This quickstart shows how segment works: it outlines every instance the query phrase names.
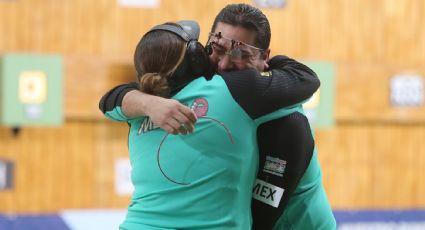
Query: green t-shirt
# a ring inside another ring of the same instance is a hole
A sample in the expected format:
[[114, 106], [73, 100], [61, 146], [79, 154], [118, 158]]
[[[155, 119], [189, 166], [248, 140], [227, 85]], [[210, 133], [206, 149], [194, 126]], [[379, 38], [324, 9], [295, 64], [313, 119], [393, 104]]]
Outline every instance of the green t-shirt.
[[[195, 126], [195, 132], [188, 135], [169, 135], [160, 145], [166, 134], [162, 129], [155, 128], [146, 117], [126, 121], [130, 124], [129, 141], [129, 151], [132, 168], [132, 181], [135, 188], [125, 221], [120, 227], [126, 229], [250, 229], [252, 221], [250, 211], [252, 190], [258, 165], [258, 151], [256, 133], [258, 125], [271, 119], [291, 113], [300, 108], [294, 107], [279, 110], [254, 120], [244, 110], [233, 98], [225, 82], [221, 76], [216, 75], [212, 80], [207, 81], [203, 78], [199, 78], [193, 81], [177, 94], [173, 98], [189, 106], [198, 108], [206, 116], [217, 120], [223, 125], [206, 118], [199, 118]], [[125, 117], [118, 108], [105, 114], [112, 119], [121, 120]], [[182, 185], [171, 182], [161, 172], [158, 161], [166, 175], [177, 182], [189, 183]], [[227, 133], [226, 128], [231, 132], [231, 139]], [[160, 154], [158, 158], [158, 150], [160, 146]]]

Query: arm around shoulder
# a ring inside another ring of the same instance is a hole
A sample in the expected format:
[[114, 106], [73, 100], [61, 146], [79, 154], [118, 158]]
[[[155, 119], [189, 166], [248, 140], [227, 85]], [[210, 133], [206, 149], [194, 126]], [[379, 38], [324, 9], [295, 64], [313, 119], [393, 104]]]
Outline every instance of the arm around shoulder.
[[138, 83], [130, 83], [119, 85], [113, 88], [106, 93], [101, 99], [99, 103], [99, 108], [104, 115], [110, 119], [118, 121], [125, 121], [129, 119], [125, 114], [122, 109], [123, 100], [127, 93], [134, 91], [138, 91]]
[[317, 90], [320, 86], [320, 81], [318, 77], [315, 72], [305, 65], [295, 60], [285, 56], [278, 55], [269, 60], [269, 72], [271, 72], [273, 76], [277, 78], [276, 81], [280, 82], [284, 88], [287, 92], [287, 96], [289, 96], [289, 100], [291, 100], [295, 103], [302, 101], [312, 96]]
[[230, 72], [224, 72], [220, 73], [227, 85], [233, 97], [252, 119], [256, 119], [265, 115], [287, 107], [294, 107], [302, 103], [313, 95], [320, 85], [320, 82], [316, 74], [308, 67], [294, 60], [284, 56], [276, 56], [269, 61], [270, 70], [261, 73], [253, 69], [249, 69]]
[[[196, 115], [188, 107], [173, 99], [169, 99], [147, 94], [139, 91], [137, 83], [129, 83], [131, 84], [120, 85], [112, 89], [106, 94], [102, 98], [99, 104], [100, 110], [110, 119], [118, 121], [127, 121], [134, 118], [145, 116], [149, 116], [155, 124], [168, 132], [176, 134], [179, 133], [185, 134], [188, 132], [192, 132], [196, 121]], [[183, 124], [185, 128], [181, 128]]]

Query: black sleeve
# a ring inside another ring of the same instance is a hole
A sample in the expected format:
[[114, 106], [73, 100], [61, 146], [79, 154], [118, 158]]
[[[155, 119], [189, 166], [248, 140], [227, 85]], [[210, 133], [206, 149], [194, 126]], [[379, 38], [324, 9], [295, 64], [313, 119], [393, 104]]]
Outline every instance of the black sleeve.
[[105, 113], [113, 109], [118, 106], [121, 106], [123, 99], [126, 93], [133, 90], [138, 90], [138, 84], [134, 82], [131, 83], [125, 84], [123, 84], [115, 87], [106, 93], [101, 99], [99, 103], [99, 109], [103, 112], [101, 113]]
[[[271, 230], [283, 213], [292, 195], [298, 184], [308, 167], [312, 157], [315, 145], [309, 123], [306, 117], [298, 111], [287, 116], [267, 122], [259, 126], [257, 133], [258, 145], [260, 154], [259, 159], [259, 168], [256, 183], [253, 190], [252, 208], [253, 226], [253, 230]], [[282, 197], [279, 196], [279, 190], [283, 190]]]
[[260, 73], [254, 69], [250, 69], [228, 72], [219, 72], [225, 81], [233, 97], [239, 104], [249, 115], [253, 119], [255, 119], [284, 107], [298, 103], [311, 97], [315, 91], [319, 88], [320, 82], [316, 74], [308, 67], [294, 60], [284, 56], [276, 56], [269, 61], [270, 71]]

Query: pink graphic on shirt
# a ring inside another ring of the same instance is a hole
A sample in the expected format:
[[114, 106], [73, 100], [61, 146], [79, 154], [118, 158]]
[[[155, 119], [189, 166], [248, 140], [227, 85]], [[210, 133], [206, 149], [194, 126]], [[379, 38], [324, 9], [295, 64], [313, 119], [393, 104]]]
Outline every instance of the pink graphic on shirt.
[[206, 99], [202, 98], [197, 98], [192, 104], [190, 108], [193, 110], [198, 118], [206, 115], [208, 111], [208, 101]]

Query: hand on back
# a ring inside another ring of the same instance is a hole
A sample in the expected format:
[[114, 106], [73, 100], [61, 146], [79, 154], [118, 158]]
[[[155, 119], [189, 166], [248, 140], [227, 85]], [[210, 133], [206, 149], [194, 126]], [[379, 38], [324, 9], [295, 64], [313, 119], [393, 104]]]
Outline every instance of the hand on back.
[[150, 96], [150, 99], [146, 108], [146, 115], [150, 117], [153, 123], [168, 132], [174, 134], [181, 134], [185, 135], [193, 132], [194, 128], [197, 118], [194, 112], [188, 107], [182, 104], [178, 101], [173, 99], [168, 99], [160, 97], [154, 96]]

